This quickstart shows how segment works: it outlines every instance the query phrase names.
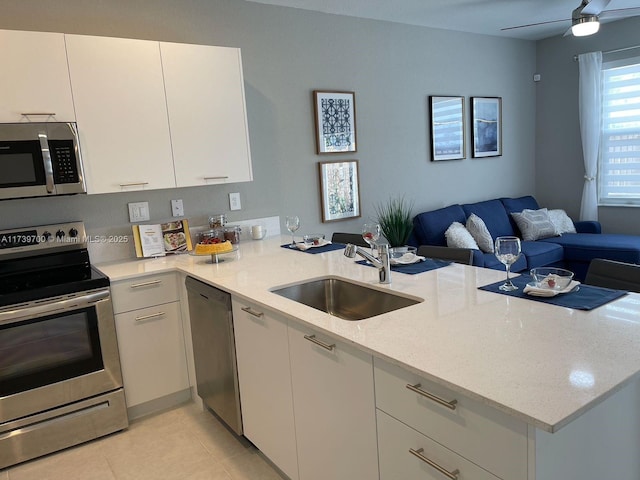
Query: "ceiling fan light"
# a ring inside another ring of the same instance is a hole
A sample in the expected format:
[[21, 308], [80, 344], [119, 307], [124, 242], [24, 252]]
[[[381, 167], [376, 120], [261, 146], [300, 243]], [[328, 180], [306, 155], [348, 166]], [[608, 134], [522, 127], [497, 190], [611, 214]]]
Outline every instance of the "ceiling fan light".
[[600, 25], [597, 16], [592, 16], [578, 18], [573, 20], [572, 31], [573, 36], [586, 36], [594, 34], [598, 32]]

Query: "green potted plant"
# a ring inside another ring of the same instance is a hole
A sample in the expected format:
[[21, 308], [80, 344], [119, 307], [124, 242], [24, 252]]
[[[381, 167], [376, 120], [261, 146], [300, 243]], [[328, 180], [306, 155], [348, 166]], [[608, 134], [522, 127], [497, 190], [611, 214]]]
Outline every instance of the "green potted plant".
[[379, 204], [375, 208], [377, 216], [377, 220], [380, 225], [382, 233], [389, 243], [390, 247], [398, 247], [406, 245], [413, 228], [412, 217], [413, 202], [406, 202], [404, 196], [397, 198], [390, 198], [388, 202]]

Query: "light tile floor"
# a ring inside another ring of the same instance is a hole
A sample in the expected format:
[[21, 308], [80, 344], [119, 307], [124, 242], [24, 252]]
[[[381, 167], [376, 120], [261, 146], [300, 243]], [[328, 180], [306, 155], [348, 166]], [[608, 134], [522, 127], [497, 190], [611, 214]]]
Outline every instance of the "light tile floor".
[[205, 480], [283, 480], [282, 476], [273, 468], [250, 442], [233, 434], [212, 413], [201, 411], [193, 402], [168, 411], [132, 422], [127, 430], [0, 471], [0, 480], [170, 480], [174, 479]]

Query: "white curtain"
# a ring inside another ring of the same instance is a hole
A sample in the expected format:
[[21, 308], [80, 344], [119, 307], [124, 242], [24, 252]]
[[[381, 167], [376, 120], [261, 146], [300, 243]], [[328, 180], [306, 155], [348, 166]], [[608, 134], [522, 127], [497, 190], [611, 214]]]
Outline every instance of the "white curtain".
[[585, 170], [584, 179], [584, 185], [581, 205], [580, 220], [598, 220], [598, 209], [597, 173], [602, 121], [602, 52], [591, 52], [578, 55], [579, 61], [579, 118]]

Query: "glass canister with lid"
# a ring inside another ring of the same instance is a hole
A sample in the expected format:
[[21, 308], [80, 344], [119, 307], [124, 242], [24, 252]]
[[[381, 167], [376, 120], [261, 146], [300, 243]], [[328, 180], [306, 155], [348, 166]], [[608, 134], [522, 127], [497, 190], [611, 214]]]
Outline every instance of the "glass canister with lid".
[[211, 215], [208, 220], [210, 229], [224, 228], [227, 222], [226, 215], [224, 214], [218, 214], [214, 215]]
[[233, 244], [237, 244], [240, 242], [240, 238], [241, 228], [238, 226], [228, 226], [224, 228], [224, 240], [229, 240]]

